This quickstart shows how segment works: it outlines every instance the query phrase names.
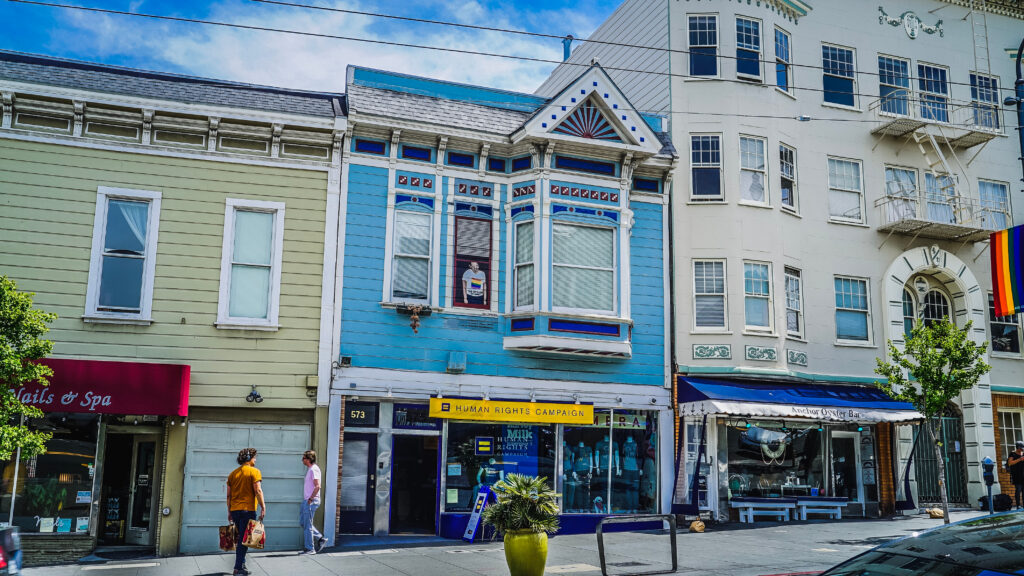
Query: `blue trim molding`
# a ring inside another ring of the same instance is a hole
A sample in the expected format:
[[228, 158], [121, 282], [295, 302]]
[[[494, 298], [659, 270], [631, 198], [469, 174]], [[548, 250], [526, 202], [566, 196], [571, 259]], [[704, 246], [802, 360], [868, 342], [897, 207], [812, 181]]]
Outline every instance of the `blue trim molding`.
[[575, 321], [552, 318], [548, 320], [548, 332], [561, 332], [581, 334], [587, 334], [619, 337], [621, 333], [621, 326], [617, 324], [612, 324], [592, 322]]

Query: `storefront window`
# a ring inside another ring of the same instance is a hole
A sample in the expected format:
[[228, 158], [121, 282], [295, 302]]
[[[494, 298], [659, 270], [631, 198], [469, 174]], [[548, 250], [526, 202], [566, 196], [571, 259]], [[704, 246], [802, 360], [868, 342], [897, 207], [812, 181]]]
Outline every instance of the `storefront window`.
[[654, 513], [657, 508], [657, 486], [658, 482], [657, 453], [657, 414], [653, 412], [616, 410], [613, 414], [612, 443], [619, 446], [622, 471], [621, 476], [616, 475], [612, 481], [611, 506], [611, 513]]
[[575, 427], [566, 426], [563, 431], [562, 458], [562, 511], [568, 513], [606, 513], [609, 500], [609, 478], [613, 480], [621, 476], [622, 469], [618, 444], [611, 441], [611, 413], [607, 410], [597, 410], [595, 414], [595, 421], [591, 426]]
[[445, 512], [468, 512], [479, 489], [485, 485], [491, 486], [511, 473], [546, 477], [549, 483], [554, 487], [556, 432], [555, 425], [539, 426], [535, 425], [450, 422], [448, 426], [446, 474]]
[[741, 421], [727, 425], [728, 449], [728, 486], [730, 498], [741, 496], [773, 497], [809, 495], [825, 495], [827, 490], [823, 472], [822, 445], [822, 433], [816, 424], [784, 424], [780, 422], [752, 421]]
[[[16, 488], [14, 490], [14, 524], [24, 533], [66, 533], [87, 532], [89, 528], [99, 417], [91, 414], [50, 414], [43, 418], [30, 421], [29, 426], [36, 430], [52, 432], [54, 437], [47, 443], [47, 453], [20, 463]], [[9, 504], [13, 483], [13, 462], [8, 462], [3, 471], [4, 500]], [[4, 520], [11, 509], [4, 507]]]

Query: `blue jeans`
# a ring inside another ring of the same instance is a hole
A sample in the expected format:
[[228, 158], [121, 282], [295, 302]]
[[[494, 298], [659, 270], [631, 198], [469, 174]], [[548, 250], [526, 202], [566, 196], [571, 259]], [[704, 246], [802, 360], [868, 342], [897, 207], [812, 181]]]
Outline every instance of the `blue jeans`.
[[313, 524], [313, 520], [315, 512], [320, 504], [320, 498], [314, 498], [313, 503], [309, 504], [308, 500], [302, 500], [300, 507], [300, 525], [303, 530], [303, 546], [305, 551], [315, 550], [315, 543], [323, 536]]
[[231, 512], [232, 520], [237, 529], [236, 557], [235, 561], [234, 570], [242, 570], [248, 548], [242, 545], [244, 535], [250, 520], [255, 520], [257, 516], [255, 511], [236, 510]]

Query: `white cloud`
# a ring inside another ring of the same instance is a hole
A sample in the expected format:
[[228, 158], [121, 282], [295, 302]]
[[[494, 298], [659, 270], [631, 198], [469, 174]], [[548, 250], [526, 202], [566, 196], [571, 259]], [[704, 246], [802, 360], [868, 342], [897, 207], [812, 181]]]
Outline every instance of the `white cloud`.
[[[132, 66], [244, 82], [323, 91], [344, 91], [346, 66], [350, 64], [531, 93], [555, 66], [550, 64], [360, 42], [196, 24], [171, 23], [134, 17], [71, 12], [65, 17], [66, 28], [53, 31], [52, 41], [66, 47], [75, 57], [104, 61], [126, 61]], [[559, 61], [563, 52], [560, 40], [418, 24], [404, 24], [363, 16], [228, 0], [212, 5], [204, 19], [322, 34], [506, 54]], [[446, 2], [430, 9], [431, 18], [504, 28], [523, 28], [530, 25], [531, 16], [471, 0], [455, 6]], [[576, 34], [589, 34], [604, 15], [568, 10], [545, 12], [543, 20], [571, 27]], [[331, 5], [370, 11], [382, 10], [368, 3], [338, 2]], [[404, 14], [414, 13], [416, 7], [407, 5]], [[153, 13], [165, 11], [152, 7]]]

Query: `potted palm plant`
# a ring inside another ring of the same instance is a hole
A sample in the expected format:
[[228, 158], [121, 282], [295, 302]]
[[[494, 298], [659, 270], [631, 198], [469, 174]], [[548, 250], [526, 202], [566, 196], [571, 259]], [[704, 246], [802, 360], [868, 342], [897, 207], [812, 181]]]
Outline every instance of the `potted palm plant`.
[[544, 576], [548, 545], [548, 534], [558, 531], [558, 507], [555, 493], [549, 486], [545, 477], [534, 477], [511, 473], [492, 487], [498, 501], [483, 510], [482, 514], [485, 524], [490, 525], [504, 535], [504, 548], [506, 560], [511, 576]]

